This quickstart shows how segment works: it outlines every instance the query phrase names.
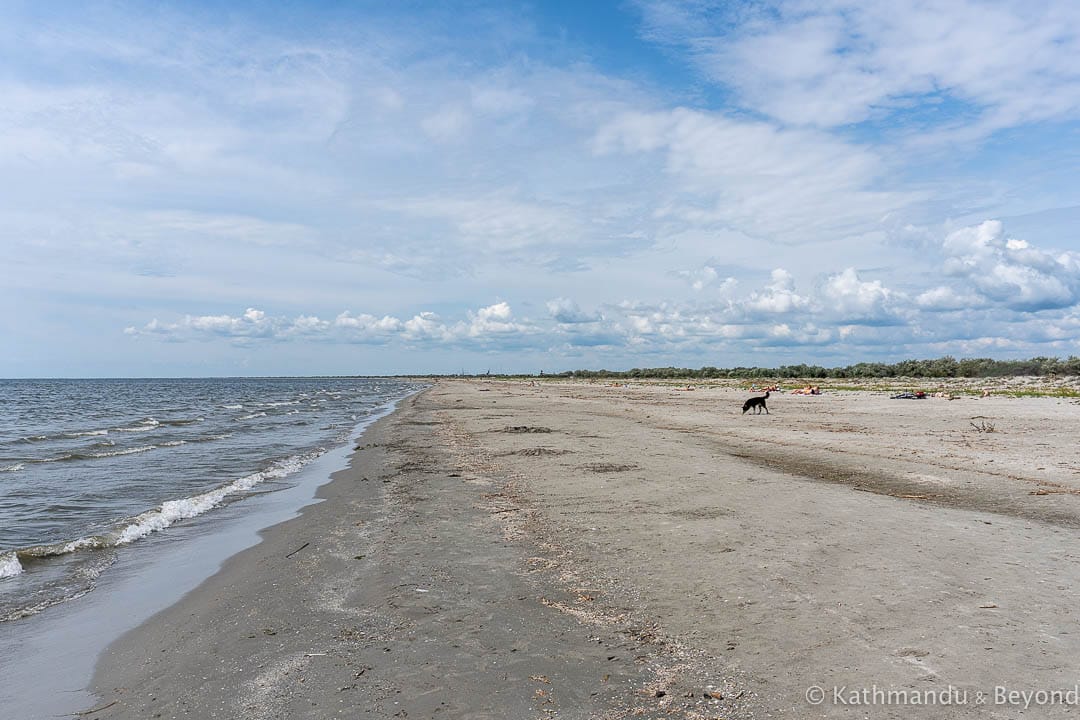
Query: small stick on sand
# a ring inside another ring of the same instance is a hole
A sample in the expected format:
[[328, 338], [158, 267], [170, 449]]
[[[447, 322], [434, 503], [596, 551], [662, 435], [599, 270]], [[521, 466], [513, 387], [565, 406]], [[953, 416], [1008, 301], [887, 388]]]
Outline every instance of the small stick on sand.
[[73, 715], [81, 717], [91, 715], [113, 706], [117, 704], [120, 700], [114, 700], [114, 701], [96, 708], [90, 710], [77, 712], [73, 713]]
[[289, 558], [305, 548], [310, 545], [310, 542], [306, 542], [295, 550], [291, 552], [284, 556], [285, 558]]

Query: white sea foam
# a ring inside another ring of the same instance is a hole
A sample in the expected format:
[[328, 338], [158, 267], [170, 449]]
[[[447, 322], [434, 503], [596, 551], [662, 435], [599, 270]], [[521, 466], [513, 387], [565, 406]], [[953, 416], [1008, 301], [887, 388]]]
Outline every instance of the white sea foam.
[[16, 553], [24, 558], [49, 558], [73, 553], [86, 548], [101, 548], [108, 544], [104, 537], [83, 537], [72, 541], [49, 544], [20, 548]]
[[183, 440], [178, 440], [176, 441], [169, 441], [160, 443], [160, 447], [172, 447], [179, 446], [187, 444], [187, 441]]
[[148, 418], [148, 419], [141, 421], [136, 426], [114, 428], [115, 431], [122, 432], [146, 432], [151, 430], [160, 425], [160, 424], [155, 418]]
[[104, 429], [100, 430], [83, 431], [63, 433], [62, 437], [71, 438], [93, 436], [107, 435], [110, 430]]
[[138, 447], [125, 449], [112, 452], [96, 453], [89, 454], [88, 457], [97, 458], [120, 456], [146, 452], [157, 448], [157, 445], [149, 445]]
[[96, 548], [101, 547], [102, 543], [101, 538], [85, 537], [67, 543], [60, 548], [58, 554], [65, 554], [72, 553], [84, 548]]
[[21, 574], [23, 570], [22, 566], [17, 557], [15, 551], [0, 553], [0, 579], [11, 577]]
[[18, 463], [4, 467], [0, 467], [0, 472], [15, 472], [23, 470], [25, 466], [23, 463]]
[[290, 401], [270, 402], [263, 403], [264, 406], [269, 407], [278, 407], [283, 406], [296, 405], [300, 404], [300, 400], [294, 400]]
[[206, 419], [201, 416], [193, 418], [187, 418], [167, 419], [157, 424], [162, 424], [174, 426], [184, 426], [202, 422]]
[[218, 488], [195, 496], [165, 502], [157, 508], [141, 514], [122, 530], [115, 541], [117, 545], [127, 544], [153, 533], [165, 529], [178, 521], [198, 516], [214, 508], [229, 496], [245, 492], [265, 480], [284, 477], [298, 470], [323, 452], [318, 451], [286, 459], [262, 471], [250, 474]]
[[239, 417], [238, 420], [246, 420], [251, 419], [268, 416], [266, 412], [259, 412]]
[[225, 409], [236, 410], [242, 409], [244, 405], [240, 404], [235, 404], [231, 405], [227, 405], [221, 406]]

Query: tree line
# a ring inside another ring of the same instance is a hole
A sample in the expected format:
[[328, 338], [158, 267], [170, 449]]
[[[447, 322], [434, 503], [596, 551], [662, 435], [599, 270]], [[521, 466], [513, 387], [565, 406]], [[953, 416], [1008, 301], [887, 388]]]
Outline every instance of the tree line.
[[959, 359], [946, 356], [938, 359], [911, 359], [893, 363], [863, 362], [845, 366], [828, 368], [819, 365], [797, 364], [770, 368], [749, 367], [720, 368], [708, 366], [697, 369], [672, 367], [652, 368], [635, 368], [623, 371], [602, 370], [572, 370], [548, 375], [552, 377], [590, 379], [700, 379], [723, 378], [747, 379], [764, 378], [885, 378], [904, 377], [927, 378], [980, 378], [1026, 376], [1080, 375], [1080, 358], [1073, 356], [1066, 358], [1037, 357], [1024, 360], [999, 360], [988, 358], [971, 358]]

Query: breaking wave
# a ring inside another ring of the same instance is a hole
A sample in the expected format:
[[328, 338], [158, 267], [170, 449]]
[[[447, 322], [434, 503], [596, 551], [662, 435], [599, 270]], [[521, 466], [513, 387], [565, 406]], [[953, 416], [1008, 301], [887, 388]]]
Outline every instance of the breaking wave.
[[24, 571], [21, 561], [30, 561], [66, 555], [87, 549], [99, 549], [126, 545], [150, 534], [167, 528], [179, 521], [198, 516], [216, 507], [231, 497], [241, 495], [255, 486], [268, 480], [283, 478], [296, 472], [312, 460], [323, 454], [326, 450], [320, 449], [275, 462], [266, 469], [250, 474], [206, 492], [188, 497], [166, 501], [157, 507], [118, 523], [112, 530], [98, 535], [73, 540], [22, 548], [0, 554], [0, 578], [11, 577]]
[[147, 419], [140, 421], [134, 426], [113, 428], [116, 432], [128, 432], [132, 433], [139, 432], [147, 432], [161, 425], [160, 422], [153, 418], [147, 418]]
[[[74, 452], [51, 458], [31, 459], [26, 462], [34, 463], [45, 463], [62, 462], [105, 458], [136, 454], [156, 449], [160, 446], [157, 445], [149, 445], [106, 452]], [[168, 443], [164, 443], [161, 445], [168, 445]]]
[[99, 430], [79, 431], [63, 433], [59, 437], [70, 438], [106, 435], [110, 432], [106, 429], [101, 429]]
[[135, 518], [133, 522], [123, 529], [114, 544], [123, 545], [155, 532], [165, 529], [180, 520], [191, 518], [202, 514], [221, 504], [229, 496], [238, 495], [267, 480], [285, 477], [297, 471], [313, 459], [326, 451], [322, 449], [280, 461], [264, 470], [249, 475], [205, 493], [177, 500], [167, 501], [153, 510], [144, 513]]
[[12, 577], [23, 573], [23, 568], [15, 552], [5, 552], [0, 554], [0, 578]]

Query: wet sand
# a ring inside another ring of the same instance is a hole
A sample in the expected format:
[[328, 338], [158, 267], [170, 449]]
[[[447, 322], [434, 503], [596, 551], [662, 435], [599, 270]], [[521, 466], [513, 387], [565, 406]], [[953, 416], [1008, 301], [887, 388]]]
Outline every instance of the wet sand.
[[[368, 430], [349, 467], [319, 491], [326, 501], [265, 532], [262, 543], [230, 559], [215, 577], [110, 647], [96, 671], [94, 718], [329, 718], [333, 717], [496, 718], [1017, 717], [1025, 700], [1004, 693], [1068, 691], [1080, 680], [1080, 541], [1080, 407], [1071, 400], [1039, 398], [889, 400], [886, 392], [836, 392], [810, 397], [773, 395], [769, 415], [741, 415], [745, 391], [721, 387], [678, 390], [671, 386], [441, 381]], [[1051, 705], [1031, 695], [1023, 717], [1060, 717], [1075, 709], [1064, 695]], [[949, 692], [950, 706], [916, 703]], [[806, 699], [813, 686], [825, 691], [820, 705]], [[876, 697], [874, 689], [908, 692]]]

